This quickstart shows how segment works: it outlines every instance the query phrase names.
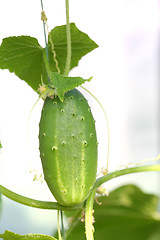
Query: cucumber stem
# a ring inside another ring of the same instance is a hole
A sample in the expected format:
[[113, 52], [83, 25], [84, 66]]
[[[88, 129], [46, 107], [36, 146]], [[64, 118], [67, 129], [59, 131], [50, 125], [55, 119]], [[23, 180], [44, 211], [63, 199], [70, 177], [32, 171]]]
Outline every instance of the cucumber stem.
[[51, 79], [52, 78], [51, 69], [48, 61], [47, 56], [45, 53], [45, 51], [43, 51], [43, 58], [46, 70], [48, 77], [48, 79]]
[[72, 231], [80, 220], [82, 215], [83, 209], [80, 209], [77, 213], [72, 222], [69, 228], [67, 229], [66, 234], [66, 238], [68, 238]]
[[[104, 176], [97, 179], [95, 184], [86, 202], [85, 219], [87, 240], [93, 240], [93, 226], [92, 219], [94, 198], [96, 191], [97, 188], [104, 183], [114, 178], [132, 173], [137, 173], [151, 171], [160, 171], [160, 164], [158, 165], [152, 165], [136, 167], [124, 169], [117, 171], [112, 172]], [[71, 207], [66, 207], [59, 204], [55, 202], [51, 202], [41, 201], [25, 197], [9, 190], [1, 185], [0, 186], [0, 193], [12, 200], [25, 205], [27, 206], [44, 209], [47, 209], [67, 211], [79, 210], [83, 208], [84, 204], [85, 203]]]
[[65, 231], [63, 219], [63, 211], [60, 211], [61, 219], [62, 232], [62, 236], [63, 240], [66, 240], [65, 235]]
[[[42, 20], [43, 22], [44, 35], [45, 41], [45, 49], [48, 62], [49, 60], [48, 47], [47, 39], [46, 35], [45, 22], [46, 21]], [[41, 4], [42, 12], [44, 12], [43, 3], [43, 1], [41, 0]]]
[[147, 172], [150, 171], [160, 171], [160, 164], [156, 165], [153, 165], [141, 166], [130, 168], [128, 168], [112, 172], [104, 176], [97, 179], [95, 185], [94, 184], [94, 189], [96, 189], [104, 183], [114, 178], [118, 178], [117, 177], [133, 173]]
[[66, 63], [64, 71], [64, 76], [68, 76], [70, 68], [71, 62], [71, 34], [70, 29], [69, 14], [69, 0], [66, 0], [66, 29], [67, 45], [67, 54]]
[[58, 240], [63, 240], [61, 235], [60, 224], [60, 219], [59, 214], [60, 216], [59, 211], [60, 213], [59, 209], [57, 212], [57, 218], [58, 232]]
[[110, 173], [104, 176], [97, 179], [95, 184], [86, 202], [85, 217], [85, 221], [86, 239], [89, 240], [94, 240], [94, 236], [93, 219], [92, 214], [93, 216], [93, 210], [94, 198], [96, 193], [96, 189], [101, 185], [106, 182], [112, 179], [120, 176], [125, 175], [132, 173], [144, 172], [149, 171], [160, 171], [160, 165], [151, 165], [149, 166], [143, 166], [131, 168], [129, 168], [113, 172]]
[[0, 186], [0, 193], [4, 195], [6, 197], [21, 204], [31, 207], [50, 210], [56, 210], [69, 211], [78, 210], [83, 208], [83, 202], [82, 204], [70, 207], [63, 206], [57, 203], [58, 202], [54, 202], [42, 201], [33, 199], [26, 197], [25, 197], [14, 192], [6, 188], [1, 185]]
[[95, 192], [96, 192], [94, 188], [93, 190], [90, 194], [86, 202], [85, 213], [85, 226], [86, 240], [94, 240], [94, 233], [93, 218], [93, 208], [94, 200]]

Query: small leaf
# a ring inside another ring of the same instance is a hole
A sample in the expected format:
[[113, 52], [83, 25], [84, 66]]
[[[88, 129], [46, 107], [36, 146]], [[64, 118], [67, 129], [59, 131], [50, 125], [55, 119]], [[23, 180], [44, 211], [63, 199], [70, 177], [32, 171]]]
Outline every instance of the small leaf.
[[56, 94], [63, 103], [64, 97], [65, 92], [66, 92], [75, 88], [87, 81], [90, 81], [91, 79], [92, 78], [86, 79], [84, 79], [80, 77], [64, 77], [59, 74], [55, 72], [50, 74], [51, 78], [51, 83], [50, 81], [49, 87], [53, 88]]
[[1, 141], [0, 140], [0, 150], [2, 147]]
[[47, 76], [46, 71], [43, 60], [43, 49], [39, 44], [37, 39], [29, 36], [20, 36], [18, 37], [10, 37], [3, 39], [3, 41], [0, 47], [0, 68], [3, 69], [7, 69], [11, 72], [13, 72], [21, 79], [26, 81], [36, 92], [41, 82], [41, 76], [43, 77], [43, 81], [47, 84]]
[[[66, 29], [66, 25], [61, 25], [63, 26], [58, 26], [51, 30], [49, 34], [49, 39], [48, 43], [49, 49], [49, 56], [51, 68], [53, 72], [57, 72], [56, 68], [55, 63], [53, 59], [52, 46], [50, 39], [50, 37], [54, 45], [54, 49], [56, 54], [56, 58], [58, 61], [58, 65], [60, 69], [60, 73], [63, 74], [65, 66], [65, 64], [67, 56], [67, 48]], [[93, 50], [99, 46], [86, 34], [81, 31], [76, 27], [75, 23], [70, 23], [71, 37], [71, 48], [72, 52], [71, 59], [71, 65], [70, 69], [71, 69], [77, 66], [80, 59], [85, 55]]]
[[[137, 187], [133, 185], [127, 185], [119, 188], [110, 193], [108, 197], [107, 196], [98, 198], [98, 202], [102, 203], [100, 206], [96, 202], [94, 206], [94, 211], [95, 225], [94, 223], [95, 231], [95, 239], [99, 240], [103, 239], [112, 240], [160, 240], [160, 216], [157, 211], [158, 200], [157, 196], [149, 194], [144, 193]], [[78, 240], [85, 239], [84, 226], [80, 221], [67, 239], [72, 240], [76, 239]]]
[[5, 233], [4, 234], [0, 234], [0, 238], [4, 239], [5, 240], [56, 240], [56, 238], [49, 236], [41, 234], [34, 234], [20, 235], [9, 231], [5, 231]]

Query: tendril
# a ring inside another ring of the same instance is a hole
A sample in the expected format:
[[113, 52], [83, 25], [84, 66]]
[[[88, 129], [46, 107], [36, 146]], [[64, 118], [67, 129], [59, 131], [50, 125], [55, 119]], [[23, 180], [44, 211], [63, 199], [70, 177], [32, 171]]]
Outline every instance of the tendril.
[[107, 125], [108, 139], [108, 147], [107, 158], [107, 162], [105, 172], [106, 175], [108, 172], [108, 167], [109, 159], [109, 155], [110, 141], [109, 128], [109, 124], [107, 115], [102, 105], [99, 101], [89, 90], [82, 86], [81, 87], [81, 88], [88, 92], [97, 102], [101, 108], [104, 114], [106, 121]]

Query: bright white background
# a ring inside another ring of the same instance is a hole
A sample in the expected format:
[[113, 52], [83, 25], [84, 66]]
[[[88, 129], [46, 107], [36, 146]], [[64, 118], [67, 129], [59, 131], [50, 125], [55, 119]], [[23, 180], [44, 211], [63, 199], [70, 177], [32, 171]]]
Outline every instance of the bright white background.
[[[84, 57], [77, 68], [71, 71], [70, 75], [75, 76], [88, 77], [93, 76], [93, 80], [85, 85], [98, 99], [105, 109], [109, 120], [110, 138], [110, 146], [109, 167], [110, 171], [130, 162], [136, 163], [144, 159], [153, 158], [159, 154], [159, 138], [158, 109], [159, 83], [158, 67], [160, 8], [158, 0], [99, 0], [84, 0], [78, 1], [70, 0], [70, 21], [75, 23], [80, 30], [86, 32], [100, 47]], [[29, 120], [29, 128], [27, 128], [28, 118], [32, 107], [38, 96], [28, 85], [6, 70], [0, 70], [0, 137], [3, 147], [0, 156], [0, 183], [12, 190], [23, 195], [37, 199], [46, 200], [54, 200], [45, 184], [32, 181], [33, 175], [28, 172], [32, 169], [42, 172], [38, 148], [38, 125], [43, 101], [38, 102]], [[41, 19], [41, 9], [40, 0], [13, 0], [0, 1], [1, 5], [0, 24], [0, 43], [3, 38], [10, 36], [29, 35], [37, 38], [40, 44], [44, 47], [44, 39]], [[6, 229], [23, 234], [31, 232], [38, 233], [51, 234], [56, 221], [54, 212], [34, 209], [19, 205], [3, 197], [3, 209], [0, 224], [0, 233]], [[151, 193], [159, 194], [159, 173], [144, 173], [143, 174], [131, 175], [111, 182], [106, 185], [108, 191], [124, 183], [135, 183], [145, 191]], [[93, 98], [83, 91], [91, 106], [96, 120], [99, 145], [99, 170], [106, 164], [107, 150], [107, 129], [103, 112]], [[44, 0], [44, 9], [48, 18], [48, 23], [50, 30], [56, 26], [65, 24], [65, 1]]]

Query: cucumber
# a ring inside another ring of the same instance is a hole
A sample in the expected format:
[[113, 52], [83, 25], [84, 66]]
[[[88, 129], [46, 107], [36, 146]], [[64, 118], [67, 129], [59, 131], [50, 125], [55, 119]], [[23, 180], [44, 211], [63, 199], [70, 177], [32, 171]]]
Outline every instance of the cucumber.
[[51, 192], [59, 204], [66, 206], [73, 206], [82, 203], [88, 196], [96, 180], [97, 166], [97, 139], [95, 127], [95, 122], [89, 106], [85, 98], [77, 89], [73, 89], [65, 94], [63, 103], [56, 97], [52, 99], [48, 97], [45, 100], [41, 115], [39, 126], [39, 144], [40, 154], [44, 175], [45, 180]]

